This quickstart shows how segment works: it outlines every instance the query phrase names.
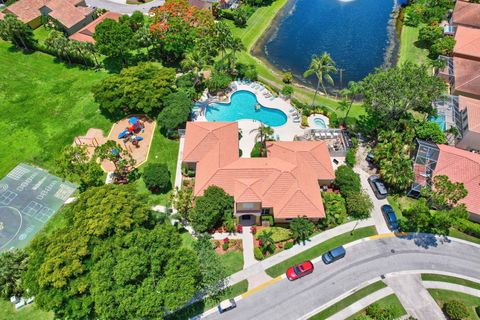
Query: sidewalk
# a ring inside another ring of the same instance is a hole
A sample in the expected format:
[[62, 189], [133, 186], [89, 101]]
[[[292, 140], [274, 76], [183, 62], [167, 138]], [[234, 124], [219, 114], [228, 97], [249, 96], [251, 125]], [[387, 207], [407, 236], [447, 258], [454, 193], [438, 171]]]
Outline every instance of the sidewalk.
[[423, 284], [425, 288], [432, 289], [438, 289], [454, 291], [459, 292], [473, 296], [480, 297], [480, 290], [465, 286], [446, 282], [436, 281], [423, 281]]
[[426, 289], [422, 283], [420, 275], [415, 275], [395, 275], [386, 277], [384, 281], [395, 293], [409, 315], [411, 315], [419, 320], [441, 319], [445, 319], [445, 316], [439, 306]]
[[[374, 220], [370, 218], [369, 219], [358, 221], [353, 221], [323, 232], [311, 238], [305, 245], [299, 244], [294, 245], [291, 249], [283, 251], [271, 257], [259, 262], [257, 262], [230, 276], [228, 280], [229, 285], [233, 285], [241, 281], [257, 275], [258, 274], [263, 272], [270, 267], [290, 258], [336, 236], [352, 231], [352, 230], [358, 222], [356, 229], [374, 225]], [[245, 245], [244, 250], [245, 252]]]

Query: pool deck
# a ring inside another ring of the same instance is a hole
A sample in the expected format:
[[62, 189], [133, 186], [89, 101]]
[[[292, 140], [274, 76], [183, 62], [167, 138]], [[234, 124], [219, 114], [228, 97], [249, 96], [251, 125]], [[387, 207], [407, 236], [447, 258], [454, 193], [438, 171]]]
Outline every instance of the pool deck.
[[[268, 90], [266, 88], [262, 91], [253, 88], [248, 84], [237, 84], [237, 88], [228, 94], [226, 101], [220, 101], [223, 103], [229, 103], [231, 95], [237, 91], [248, 91], [255, 94], [258, 102], [265, 107], [281, 110], [287, 116], [287, 120], [285, 124], [281, 126], [272, 127], [274, 130], [274, 137], [278, 136], [280, 141], [293, 141], [295, 136], [302, 136], [305, 130], [300, 127], [300, 123], [296, 123], [293, 121], [293, 117], [290, 111], [293, 107], [289, 102], [278, 97], [272, 100], [266, 97], [262, 94]], [[238, 125], [242, 132], [242, 138], [239, 143], [239, 146], [242, 151], [242, 157], [250, 157], [250, 153], [255, 143], [256, 132], [250, 132], [261, 125], [261, 122], [256, 120], [239, 120]], [[198, 115], [195, 121], [208, 121], [205, 116], [205, 112], [200, 115]]]

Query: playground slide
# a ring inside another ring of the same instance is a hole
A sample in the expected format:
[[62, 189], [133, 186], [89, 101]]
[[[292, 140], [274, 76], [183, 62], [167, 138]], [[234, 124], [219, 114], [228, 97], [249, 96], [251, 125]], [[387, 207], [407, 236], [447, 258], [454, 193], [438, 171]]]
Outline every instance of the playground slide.
[[123, 130], [118, 136], [118, 139], [122, 139], [123, 138], [129, 133], [128, 129]]

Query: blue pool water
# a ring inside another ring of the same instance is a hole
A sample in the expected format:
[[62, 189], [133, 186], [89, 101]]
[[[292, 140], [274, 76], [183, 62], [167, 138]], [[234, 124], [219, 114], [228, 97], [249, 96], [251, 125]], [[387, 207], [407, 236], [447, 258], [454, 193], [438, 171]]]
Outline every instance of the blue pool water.
[[260, 105], [260, 106], [257, 110], [256, 106], [258, 102], [255, 95], [247, 91], [241, 90], [234, 93], [231, 97], [231, 102], [227, 104], [225, 103], [214, 103], [209, 106], [206, 111], [206, 117], [208, 121], [214, 121], [231, 122], [241, 120], [249, 119], [261, 121], [266, 125], [274, 127], [280, 126], [286, 123], [287, 117], [284, 112], [277, 109], [269, 108]]
[[438, 114], [438, 116], [436, 117], [431, 117], [430, 116], [429, 121], [436, 123], [439, 126], [443, 133], [446, 129], [445, 115], [443, 114]]
[[327, 127], [323, 119], [319, 118], [315, 118], [313, 121], [318, 127], [323, 129], [327, 128]]
[[[320, 55], [324, 52], [330, 53], [338, 68], [343, 70], [341, 80], [339, 73], [333, 77], [337, 88], [341, 82], [345, 86], [350, 80], [357, 81], [362, 79], [376, 68], [393, 63], [395, 59], [394, 45], [398, 42], [390, 15], [394, 6], [394, 0], [292, 0], [292, 6], [287, 5], [286, 10], [290, 11], [278, 22], [278, 28], [267, 41], [263, 49], [267, 59], [281, 70], [290, 70], [301, 79], [304, 72], [308, 68], [313, 54]], [[314, 76], [307, 79], [312, 85], [316, 84]], [[400, 3], [404, 0], [396, 0]]]

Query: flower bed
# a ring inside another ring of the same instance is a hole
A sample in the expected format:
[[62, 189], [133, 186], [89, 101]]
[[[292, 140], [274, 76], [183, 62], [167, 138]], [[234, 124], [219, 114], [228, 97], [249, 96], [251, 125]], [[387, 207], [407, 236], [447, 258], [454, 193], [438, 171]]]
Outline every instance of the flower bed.
[[212, 243], [214, 246], [216, 253], [221, 255], [225, 254], [229, 252], [238, 251], [243, 251], [242, 240], [225, 238], [226, 239], [220, 240], [212, 240]]

